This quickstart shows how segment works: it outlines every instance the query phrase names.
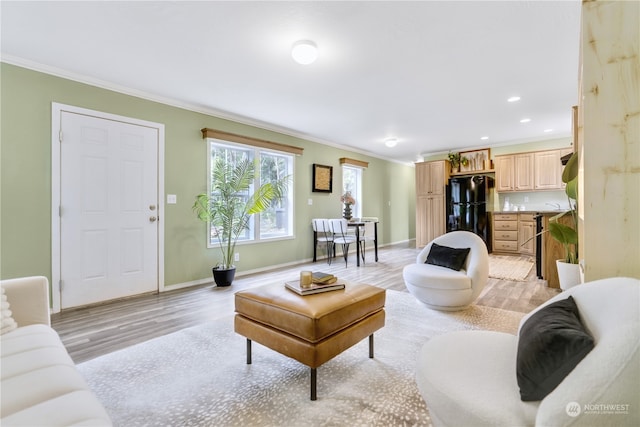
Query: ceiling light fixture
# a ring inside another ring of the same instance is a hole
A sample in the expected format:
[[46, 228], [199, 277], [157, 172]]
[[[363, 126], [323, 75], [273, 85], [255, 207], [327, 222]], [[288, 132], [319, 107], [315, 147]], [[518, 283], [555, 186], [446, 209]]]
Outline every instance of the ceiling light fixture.
[[529, 118], [524, 118], [520, 120], [520, 123], [527, 123], [531, 121], [531, 119]]
[[398, 139], [396, 138], [386, 138], [384, 142], [386, 146], [391, 148], [396, 146], [398, 142]]
[[318, 50], [317, 46], [313, 41], [307, 40], [301, 40], [294, 43], [292, 47], [291, 54], [293, 59], [298, 63], [303, 65], [307, 65], [313, 63], [317, 59], [318, 55]]
[[518, 96], [512, 96], [507, 99], [507, 101], [511, 103], [512, 102], [516, 102], [520, 100], [521, 98]]
[[548, 133], [553, 131], [553, 129], [545, 129], [544, 132], [547, 133]]
[[488, 136], [484, 136], [479, 139], [483, 140], [487, 140], [490, 138]]

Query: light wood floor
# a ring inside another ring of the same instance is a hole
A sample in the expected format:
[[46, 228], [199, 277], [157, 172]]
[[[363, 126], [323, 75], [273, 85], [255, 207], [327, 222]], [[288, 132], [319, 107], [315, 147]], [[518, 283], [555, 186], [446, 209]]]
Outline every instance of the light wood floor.
[[[156, 294], [150, 294], [78, 309], [68, 310], [52, 315], [52, 325], [60, 335], [74, 362], [79, 363], [144, 341], [232, 314], [234, 310], [233, 296], [236, 291], [269, 283], [283, 282], [297, 277], [300, 270], [318, 270], [334, 274], [345, 280], [362, 282], [394, 290], [407, 292], [402, 277], [402, 270], [404, 266], [415, 261], [418, 250], [410, 245], [395, 245], [379, 249], [379, 263], [374, 262], [372, 247], [366, 251], [366, 263], [356, 268], [355, 254], [350, 254], [348, 268], [339, 254], [330, 267], [323, 258], [314, 263], [308, 263], [245, 276], [238, 276], [231, 287], [219, 288], [212, 283], [195, 287]], [[546, 281], [536, 280], [534, 267], [527, 282], [515, 282], [490, 278], [485, 289], [475, 304], [521, 312], [528, 312], [556, 294], [557, 290], [546, 288]]]

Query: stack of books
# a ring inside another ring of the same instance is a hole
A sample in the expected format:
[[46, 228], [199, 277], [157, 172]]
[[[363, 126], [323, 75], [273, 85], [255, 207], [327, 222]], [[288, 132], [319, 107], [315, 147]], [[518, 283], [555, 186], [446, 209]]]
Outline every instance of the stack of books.
[[337, 281], [337, 277], [331, 274], [320, 272], [312, 272], [312, 280], [314, 284], [325, 285], [333, 284]]
[[285, 287], [290, 290], [300, 295], [308, 295], [344, 289], [346, 284], [342, 283], [338, 283], [337, 277], [331, 274], [319, 272], [312, 272], [312, 284], [307, 287], [302, 287], [299, 280], [289, 281], [285, 282]]

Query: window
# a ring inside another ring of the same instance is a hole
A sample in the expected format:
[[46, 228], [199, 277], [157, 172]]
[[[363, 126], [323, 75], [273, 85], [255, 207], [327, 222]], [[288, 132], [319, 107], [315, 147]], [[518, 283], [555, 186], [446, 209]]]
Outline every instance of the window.
[[358, 167], [350, 166], [343, 164], [343, 190], [342, 194], [349, 191], [355, 200], [357, 202], [352, 207], [354, 217], [362, 217], [362, 207], [363, 203], [362, 196], [362, 168]]
[[[211, 193], [211, 177], [213, 167], [218, 157], [223, 157], [226, 161], [237, 162], [244, 159], [257, 160], [260, 166], [256, 173], [256, 181], [244, 197], [248, 199], [256, 188], [264, 183], [288, 176], [293, 176], [293, 155], [266, 149], [227, 142], [209, 138], [209, 165], [208, 193]], [[293, 182], [290, 182], [288, 191], [284, 199], [271, 204], [269, 208], [261, 213], [253, 215], [250, 219], [248, 229], [239, 237], [238, 242], [255, 241], [293, 237]], [[210, 227], [209, 232], [208, 247], [215, 247], [219, 244], [214, 228]]]

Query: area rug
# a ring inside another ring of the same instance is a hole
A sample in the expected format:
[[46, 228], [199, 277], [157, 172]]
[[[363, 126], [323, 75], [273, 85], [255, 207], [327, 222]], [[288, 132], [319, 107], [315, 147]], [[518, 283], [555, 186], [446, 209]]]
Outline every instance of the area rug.
[[490, 255], [489, 260], [489, 277], [516, 281], [526, 281], [527, 278], [534, 264], [533, 261], [514, 256], [508, 256]]
[[431, 424], [427, 408], [417, 389], [414, 378], [417, 352], [426, 341], [437, 335], [456, 330], [483, 329], [515, 333], [522, 314], [483, 306], [473, 306], [465, 311], [452, 313], [433, 311], [420, 304], [408, 293], [387, 290], [386, 326], [375, 333], [375, 359], [368, 359], [368, 340], [364, 340], [318, 368], [318, 401], [309, 401], [309, 368], [256, 343], [253, 344], [253, 363], [247, 366], [245, 356], [246, 340], [233, 332], [233, 317], [187, 329], [145, 342], [80, 364], [78, 368], [104, 405], [116, 426], [427, 426]]

